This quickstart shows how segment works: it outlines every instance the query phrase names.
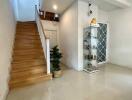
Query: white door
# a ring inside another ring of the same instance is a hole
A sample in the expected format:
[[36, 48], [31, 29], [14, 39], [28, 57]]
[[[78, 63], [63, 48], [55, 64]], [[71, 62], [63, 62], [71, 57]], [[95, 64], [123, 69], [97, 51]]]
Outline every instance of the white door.
[[50, 48], [52, 48], [57, 45], [58, 45], [57, 42], [57, 31], [55, 30], [45, 30], [45, 33], [48, 38], [50, 38]]
[[35, 19], [35, 5], [39, 6], [39, 0], [17, 0], [17, 4], [18, 14], [18, 20], [21, 21], [34, 21]]

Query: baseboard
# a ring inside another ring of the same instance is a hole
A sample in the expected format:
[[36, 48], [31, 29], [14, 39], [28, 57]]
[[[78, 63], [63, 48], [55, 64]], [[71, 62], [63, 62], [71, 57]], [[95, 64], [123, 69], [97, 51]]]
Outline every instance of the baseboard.
[[3, 98], [3, 100], [7, 100], [7, 97], [9, 93], [9, 89], [7, 87], [5, 94]]
[[62, 65], [68, 68], [73, 69], [77, 71], [83, 71], [83, 67], [78, 67], [80, 68], [76, 67], [77, 68], [70, 67], [62, 62], [61, 61], [61, 65]]
[[116, 66], [125, 68], [132, 69], [132, 67], [123, 65], [118, 64], [110, 62], [106, 63], [108, 64], [115, 65]]
[[83, 67], [80, 67], [76, 70], [79, 71], [83, 71]]

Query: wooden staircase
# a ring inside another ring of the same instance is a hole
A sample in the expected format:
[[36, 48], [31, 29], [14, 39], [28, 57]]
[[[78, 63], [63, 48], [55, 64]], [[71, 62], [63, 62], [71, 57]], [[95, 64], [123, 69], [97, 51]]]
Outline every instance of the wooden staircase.
[[41, 42], [39, 36], [39, 32], [38, 34], [36, 23], [34, 22], [18, 22], [17, 26], [15, 42], [14, 47], [13, 59], [12, 63], [11, 78], [9, 83], [10, 89], [17, 88], [17, 87], [21, 87], [37, 83], [43, 81], [52, 79], [52, 75], [47, 75], [47, 70], [45, 58], [43, 52], [42, 45], [41, 47]]

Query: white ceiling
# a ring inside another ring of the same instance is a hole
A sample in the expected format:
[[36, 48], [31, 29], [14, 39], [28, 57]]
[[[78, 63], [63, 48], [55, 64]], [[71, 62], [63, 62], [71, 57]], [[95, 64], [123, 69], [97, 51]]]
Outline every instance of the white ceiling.
[[[42, 9], [46, 11], [54, 12], [59, 13], [61, 13], [72, 4], [75, 0], [44, 0], [43, 3], [44, 4]], [[53, 8], [53, 5], [57, 5], [58, 7], [57, 11], [56, 12]]]
[[96, 6], [97, 4], [99, 8], [105, 11], [110, 11], [118, 9], [119, 9], [121, 8], [117, 6], [109, 3], [104, 0], [96, 0], [95, 4], [96, 2]]
[[[43, 10], [57, 13], [63, 13], [65, 9], [66, 9], [76, 0], [43, 0], [43, 7], [42, 8]], [[110, 11], [123, 8], [124, 7], [122, 6], [126, 7], [125, 3], [123, 6], [123, 3], [125, 1], [127, 0], [125, 0], [91, 0], [94, 1], [95, 4], [98, 5], [99, 8], [105, 11]], [[56, 12], [53, 8], [53, 5], [57, 5], [58, 7], [57, 11]], [[131, 2], [132, 4], [132, 0], [128, 0], [127, 1]], [[87, 1], [87, 2], [90, 0], [84, 0], [82, 1]]]

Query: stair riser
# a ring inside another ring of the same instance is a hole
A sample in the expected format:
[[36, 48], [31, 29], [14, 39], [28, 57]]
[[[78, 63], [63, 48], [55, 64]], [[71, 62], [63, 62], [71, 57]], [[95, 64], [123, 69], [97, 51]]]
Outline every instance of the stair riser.
[[26, 81], [24, 81], [13, 84], [10, 84], [10, 89], [21, 88], [25, 86], [33, 85], [44, 81], [51, 80], [52, 79], [52, 75], [47, 75], [49, 76], [46, 76], [42, 78], [38, 78], [33, 80], [31, 79], [32, 80], [31, 82], [29, 78], [29, 81], [24, 82]]
[[[21, 80], [22, 78], [23, 80], [28, 77], [32, 77], [33, 75], [36, 76], [37, 74], [41, 74], [45, 72], [43, 67], [43, 70], [42, 68], [38, 69], [37, 67], [37, 69], [29, 71], [28, 70], [23, 72], [17, 72], [11, 73], [11, 77], [12, 75], [11, 80], [12, 78], [11, 83], [15, 81]], [[23, 78], [23, 77], [24, 77], [25, 78]], [[17, 80], [15, 80], [15, 79], [16, 79]]]
[[20, 68], [19, 69], [20, 65], [18, 68], [18, 65], [15, 69], [14, 67], [11, 73], [16, 73], [24, 71], [35, 70], [37, 67], [38, 69], [43, 68], [42, 70], [46, 71], [45, 70], [47, 69], [44, 67], [45, 68], [41, 67], [46, 65], [41, 64], [43, 65], [37, 65], [33, 67], [34, 66], [29, 66], [25, 67], [27, 66]]
[[33, 84], [43, 81], [48, 80], [52, 78], [52, 75], [47, 75], [47, 70], [45, 58], [43, 51], [42, 45], [41, 42], [36, 25], [35, 23], [31, 22], [21, 22], [17, 24], [17, 27], [15, 40], [13, 58], [12, 64], [11, 79], [9, 84], [11, 89], [18, 87], [22, 87]]

